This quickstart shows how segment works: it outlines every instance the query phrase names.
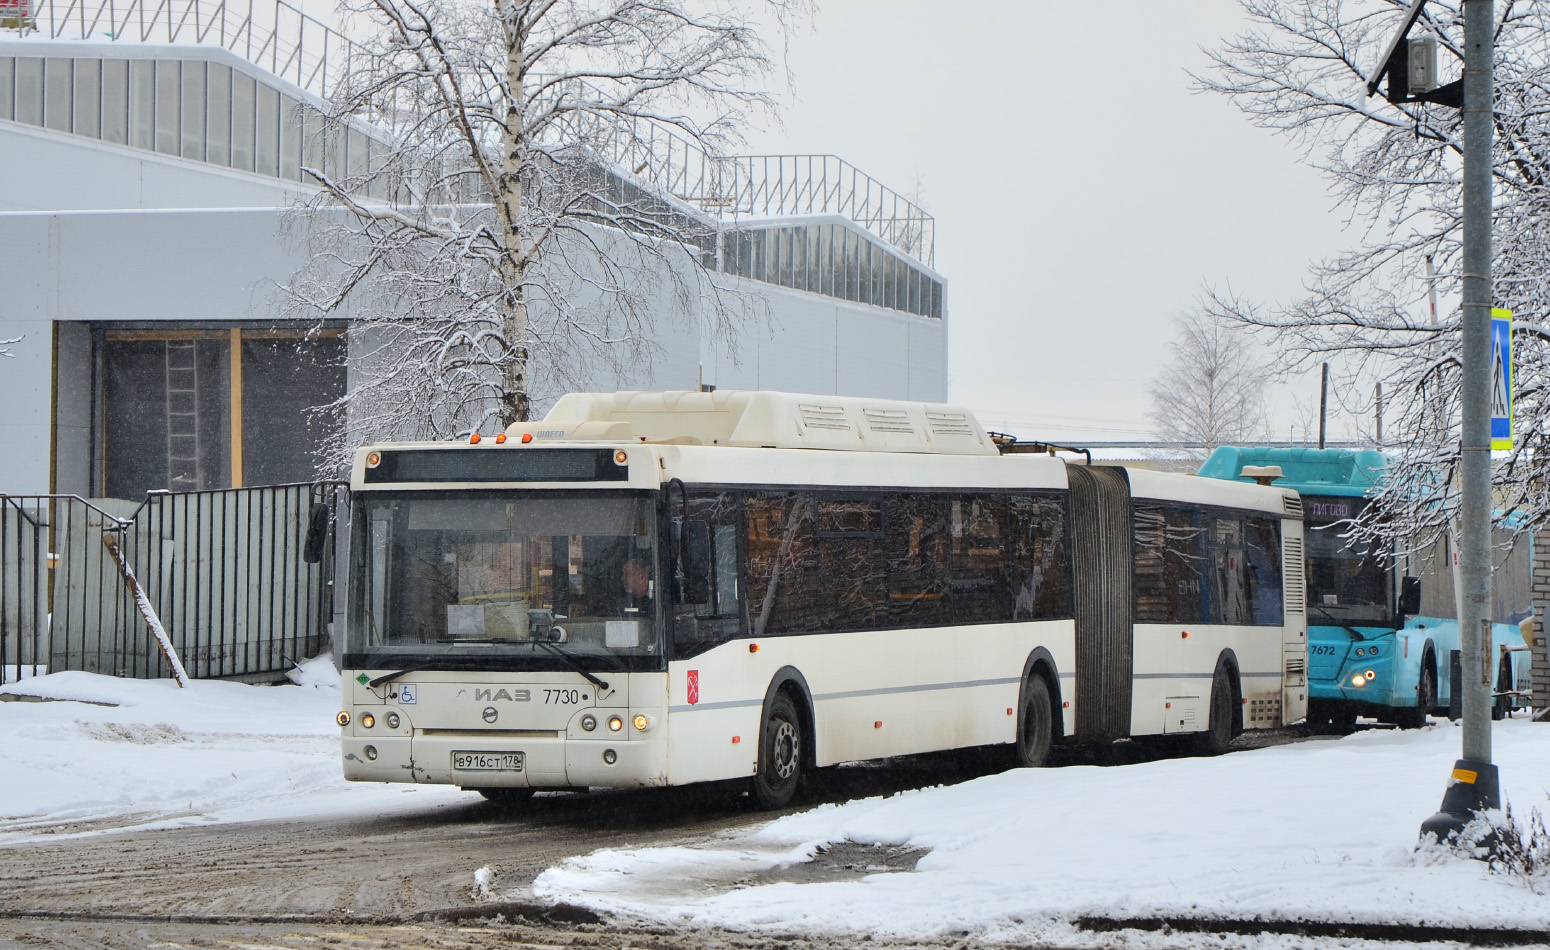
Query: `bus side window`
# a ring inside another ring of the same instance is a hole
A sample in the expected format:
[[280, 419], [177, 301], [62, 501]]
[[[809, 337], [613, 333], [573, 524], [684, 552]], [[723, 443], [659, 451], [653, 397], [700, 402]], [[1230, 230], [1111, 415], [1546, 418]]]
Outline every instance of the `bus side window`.
[[700, 603], [677, 603], [673, 605], [674, 657], [680, 658], [690, 657], [738, 637], [742, 630], [742, 610], [738, 572], [738, 527], [741, 521], [742, 500], [731, 492], [689, 497], [685, 530], [694, 525], [697, 544], [709, 543], [709, 555], [702, 560], [709, 567], [708, 576], [701, 580], [709, 585], [707, 596]]
[[1252, 582], [1250, 604], [1252, 616], [1249, 622], [1258, 625], [1280, 626], [1284, 623], [1283, 582], [1280, 553], [1281, 547], [1280, 522], [1272, 518], [1251, 516], [1246, 519], [1246, 554]]

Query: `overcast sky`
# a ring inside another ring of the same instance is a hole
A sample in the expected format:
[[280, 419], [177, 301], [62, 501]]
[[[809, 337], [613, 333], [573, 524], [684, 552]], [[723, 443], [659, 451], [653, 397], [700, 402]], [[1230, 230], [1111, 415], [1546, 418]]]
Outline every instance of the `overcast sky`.
[[[1109, 0], [1103, 3], [1057, 3], [1046, 0], [826, 0], [813, 25], [789, 42], [796, 98], [784, 111], [784, 126], [750, 136], [754, 153], [835, 153], [906, 195], [921, 181], [925, 206], [937, 218], [936, 265], [948, 280], [950, 400], [975, 408], [986, 423], [1034, 440], [1102, 440], [1148, 438], [1146, 385], [1165, 359], [1173, 314], [1191, 307], [1205, 283], [1226, 284], [1261, 300], [1289, 299], [1299, 290], [1309, 262], [1353, 242], [1318, 176], [1288, 143], [1252, 126], [1226, 100], [1192, 93], [1185, 69], [1203, 69], [1202, 48], [1245, 26], [1236, 0]], [[1291, 397], [1316, 400], [1316, 378], [1277, 391], [1280, 438], [1293, 414]]]

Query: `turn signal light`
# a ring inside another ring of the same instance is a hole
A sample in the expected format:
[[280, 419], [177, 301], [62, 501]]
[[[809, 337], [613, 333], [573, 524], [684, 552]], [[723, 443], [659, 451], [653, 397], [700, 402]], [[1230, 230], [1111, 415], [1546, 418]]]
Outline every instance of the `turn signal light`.
[[637, 731], [643, 732], [649, 729], [651, 725], [651, 720], [644, 714], [636, 714], [632, 720], [632, 724]]
[[351, 721], [351, 714], [347, 711], [340, 711], [336, 717], [336, 721], [339, 726], [342, 727], [348, 726]]

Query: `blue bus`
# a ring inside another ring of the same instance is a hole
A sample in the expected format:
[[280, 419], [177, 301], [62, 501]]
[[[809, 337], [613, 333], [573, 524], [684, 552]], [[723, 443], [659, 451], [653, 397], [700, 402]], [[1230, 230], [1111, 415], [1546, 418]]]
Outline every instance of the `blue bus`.
[[[1382, 481], [1386, 459], [1377, 451], [1219, 447], [1201, 466], [1199, 476], [1238, 481], [1254, 481], [1243, 474], [1244, 466], [1278, 466], [1284, 475], [1272, 484], [1297, 490], [1302, 499], [1306, 536], [1309, 687], [1308, 724], [1350, 726], [1360, 714], [1411, 729], [1424, 725], [1428, 714], [1448, 711], [1452, 695], [1451, 654], [1460, 648], [1452, 576], [1444, 544], [1428, 557], [1385, 556], [1366, 542], [1342, 538]], [[1526, 705], [1531, 661], [1516, 623], [1494, 622], [1491, 647], [1496, 665], [1494, 719], [1517, 705]], [[1494, 578], [1510, 601], [1514, 585], [1499, 566]], [[1493, 614], [1516, 613], [1498, 596]], [[1518, 620], [1519, 616], [1492, 616], [1493, 621]]]

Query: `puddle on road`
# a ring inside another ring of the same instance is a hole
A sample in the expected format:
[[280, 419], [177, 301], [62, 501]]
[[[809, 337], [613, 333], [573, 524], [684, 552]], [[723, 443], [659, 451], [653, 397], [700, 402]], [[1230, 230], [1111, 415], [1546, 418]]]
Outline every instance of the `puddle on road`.
[[921, 858], [930, 852], [930, 848], [866, 844], [844, 841], [820, 847], [811, 860], [770, 869], [733, 881], [733, 887], [757, 886], [774, 883], [813, 883], [855, 879], [871, 874], [913, 871]]

